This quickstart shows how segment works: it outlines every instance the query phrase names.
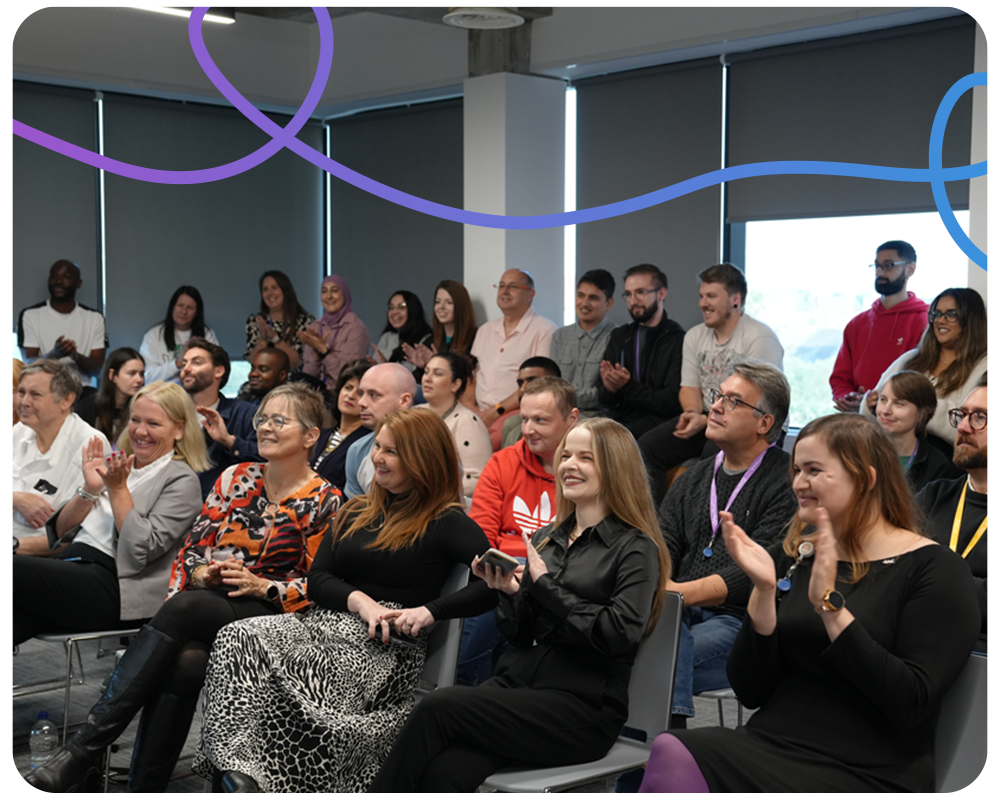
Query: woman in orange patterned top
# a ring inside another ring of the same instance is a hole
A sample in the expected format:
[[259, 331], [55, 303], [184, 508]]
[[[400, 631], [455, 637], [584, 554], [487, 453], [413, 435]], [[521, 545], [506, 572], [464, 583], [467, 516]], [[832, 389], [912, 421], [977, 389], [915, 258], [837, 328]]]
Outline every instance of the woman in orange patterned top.
[[80, 784], [106, 747], [116, 739], [141, 708], [145, 708], [136, 738], [129, 778], [129, 792], [164, 791], [186, 738], [215, 636], [224, 625], [239, 619], [304, 609], [310, 604], [306, 594], [306, 572], [340, 505], [340, 493], [312, 471], [308, 460], [321, 426], [323, 403], [318, 393], [299, 384], [288, 384], [270, 392], [254, 419], [260, 454], [268, 463], [238, 464], [226, 470], [216, 483], [174, 563], [167, 601], [129, 648], [83, 729], [47, 762], [25, 778], [36, 787], [51, 792], [67, 791]]

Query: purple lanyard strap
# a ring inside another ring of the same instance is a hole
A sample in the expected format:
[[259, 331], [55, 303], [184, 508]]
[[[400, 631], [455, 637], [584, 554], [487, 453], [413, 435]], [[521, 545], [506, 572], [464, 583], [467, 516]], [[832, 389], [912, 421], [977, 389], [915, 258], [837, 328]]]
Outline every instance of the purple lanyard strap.
[[[710, 515], [712, 527], [712, 532], [709, 544], [702, 552], [707, 559], [713, 555], [713, 545], [721, 523], [718, 506], [718, 497], [716, 481], [717, 474], [724, 461], [724, 453], [720, 451], [716, 456], [710, 494]], [[730, 495], [724, 510], [728, 511], [739, 494], [760, 466], [768, 451], [776, 445], [772, 442], [762, 453], [757, 456]]]

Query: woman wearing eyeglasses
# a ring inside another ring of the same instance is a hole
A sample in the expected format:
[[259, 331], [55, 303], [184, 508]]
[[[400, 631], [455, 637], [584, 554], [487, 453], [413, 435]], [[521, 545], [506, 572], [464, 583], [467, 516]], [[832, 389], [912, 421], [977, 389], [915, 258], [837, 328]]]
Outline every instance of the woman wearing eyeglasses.
[[901, 370], [917, 371], [928, 377], [934, 385], [938, 401], [935, 413], [927, 425], [928, 441], [950, 455], [954, 432], [948, 421], [948, 410], [958, 407], [975, 386], [980, 377], [987, 370], [987, 313], [982, 297], [973, 288], [950, 288], [940, 293], [931, 304], [928, 314], [928, 325], [918, 348], [905, 353], [887, 368], [879, 380], [876, 388], [868, 393], [861, 411], [869, 417], [876, 417], [878, 399], [888, 378]]
[[955, 554], [918, 533], [916, 507], [889, 440], [874, 423], [853, 414], [837, 414], [813, 420], [799, 433], [792, 456], [791, 478], [799, 507], [783, 543], [765, 549], [747, 537], [728, 512], [722, 512], [725, 547], [753, 584], [746, 617], [729, 656], [727, 672], [740, 702], [757, 710], [744, 727], [668, 731], [655, 739], [641, 792], [932, 792], [934, 785], [934, 734], [940, 702], [968, 660], [979, 626], [975, 594], [965, 566]]
[[107, 748], [143, 708], [129, 775], [129, 792], [163, 792], [184, 743], [205, 676], [210, 649], [220, 628], [237, 619], [298, 611], [307, 608], [306, 574], [340, 504], [340, 494], [309, 467], [309, 454], [319, 435], [324, 406], [320, 394], [299, 384], [287, 384], [266, 395], [254, 420], [261, 455], [267, 462], [234, 465], [221, 474], [175, 560], [166, 602], [131, 644], [83, 727], [49, 762], [26, 775], [27, 782], [49, 793], [68, 791], [79, 785]]

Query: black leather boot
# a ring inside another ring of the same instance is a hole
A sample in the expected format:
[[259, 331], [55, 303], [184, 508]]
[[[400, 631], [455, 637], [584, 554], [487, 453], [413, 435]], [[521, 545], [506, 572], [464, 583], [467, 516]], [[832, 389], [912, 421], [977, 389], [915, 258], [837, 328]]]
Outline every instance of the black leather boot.
[[195, 699], [159, 692], [147, 701], [143, 709], [133, 750], [127, 788], [128, 793], [147, 792], [161, 793], [165, 791], [186, 740], [197, 704]]
[[227, 770], [222, 773], [221, 781], [223, 791], [229, 793], [260, 793], [260, 788], [256, 781], [250, 776], [235, 770]]
[[50, 792], [68, 792], [81, 782], [93, 765], [97, 763], [106, 747], [115, 741], [154, 692], [179, 652], [181, 646], [165, 634], [147, 625], [143, 627], [123, 657], [111, 678], [103, 696], [91, 710], [83, 728], [46, 763], [27, 774], [24, 779], [39, 790]]

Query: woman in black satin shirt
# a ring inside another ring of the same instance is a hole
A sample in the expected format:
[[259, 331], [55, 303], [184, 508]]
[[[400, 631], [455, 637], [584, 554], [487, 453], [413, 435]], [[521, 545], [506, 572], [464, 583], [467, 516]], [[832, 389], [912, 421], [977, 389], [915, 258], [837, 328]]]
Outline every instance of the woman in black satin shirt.
[[552, 524], [536, 532], [527, 544], [527, 564], [505, 576], [480, 559], [473, 561], [473, 571], [499, 592], [498, 626], [514, 646], [500, 659], [494, 677], [478, 687], [456, 687], [435, 691], [417, 704], [369, 792], [473, 792], [490, 774], [507, 765], [558, 766], [598, 759], [610, 749], [628, 715], [628, 680], [640, 640], [655, 626], [663, 603], [663, 587], [670, 574], [670, 560], [656, 520], [640, 453], [626, 428], [607, 418], [585, 419], [569, 431], [556, 454], [557, 517]]

